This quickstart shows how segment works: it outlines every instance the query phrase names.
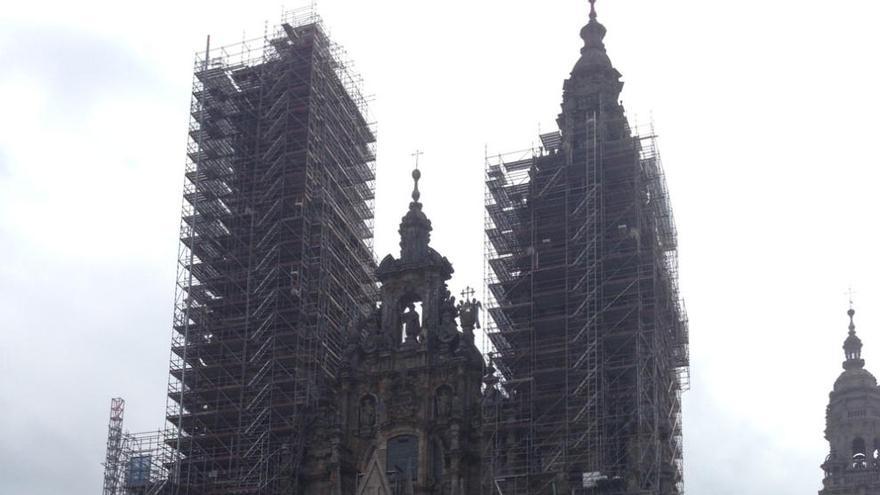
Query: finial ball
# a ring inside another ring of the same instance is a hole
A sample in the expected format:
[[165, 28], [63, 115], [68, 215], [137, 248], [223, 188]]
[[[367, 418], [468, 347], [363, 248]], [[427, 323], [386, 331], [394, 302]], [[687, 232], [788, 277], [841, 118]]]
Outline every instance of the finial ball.
[[412, 175], [413, 179], [417, 181], [419, 180], [421, 176], [421, 172], [417, 169], [414, 169], [412, 173]]
[[847, 312], [847, 313], [849, 317], [853, 317], [855, 313], [854, 309], [850, 308]]

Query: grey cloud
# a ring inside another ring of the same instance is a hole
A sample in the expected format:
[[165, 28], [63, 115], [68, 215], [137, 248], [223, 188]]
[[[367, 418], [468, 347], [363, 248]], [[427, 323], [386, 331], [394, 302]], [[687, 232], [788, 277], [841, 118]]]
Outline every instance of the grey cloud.
[[[126, 419], [128, 428], [143, 430], [161, 427], [167, 371], [171, 291], [173, 286], [173, 266], [145, 266], [141, 261], [119, 261], [102, 267], [97, 261], [84, 259], [57, 261], [30, 250], [3, 245], [0, 232], [0, 256], [8, 262], [0, 270], [0, 411], [0, 429], [4, 439], [0, 444], [0, 494], [47, 495], [61, 493], [93, 493], [100, 489], [107, 419], [110, 397], [124, 395], [132, 408]], [[120, 239], [120, 249], [128, 249], [131, 239]]]

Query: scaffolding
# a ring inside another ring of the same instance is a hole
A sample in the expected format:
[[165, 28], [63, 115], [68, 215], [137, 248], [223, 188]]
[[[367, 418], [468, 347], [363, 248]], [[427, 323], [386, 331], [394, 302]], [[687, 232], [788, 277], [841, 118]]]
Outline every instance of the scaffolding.
[[169, 493], [169, 478], [168, 474], [170, 449], [168, 442], [169, 430], [141, 433], [130, 433], [123, 430], [123, 421], [125, 401], [121, 398], [114, 398], [111, 402], [111, 407], [104, 475], [103, 495], [164, 495]]
[[375, 262], [372, 250], [375, 164], [375, 134], [360, 83], [341, 48], [330, 40], [313, 8], [285, 13], [281, 25], [261, 37], [207, 52], [196, 57], [184, 188], [166, 418], [171, 428], [163, 440], [169, 450], [166, 468], [171, 494], [296, 493], [308, 426], [318, 416], [332, 415], [335, 378], [340, 359], [343, 327], [351, 320], [353, 307], [364, 311], [376, 299]]
[[106, 445], [106, 455], [104, 465], [104, 470], [103, 495], [116, 495], [121, 471], [121, 461], [124, 437], [123, 432], [123, 425], [125, 401], [121, 398], [111, 398], [110, 417], [108, 427], [108, 437]]
[[487, 158], [485, 182], [485, 267], [487, 292], [489, 356], [501, 382], [484, 407], [486, 484], [497, 494], [603, 493], [682, 494], [681, 391], [688, 386], [688, 333], [686, 316], [678, 293], [676, 232], [653, 129], [642, 134], [631, 129], [622, 112], [603, 113], [598, 106], [593, 112], [581, 112], [567, 137], [558, 132], [542, 135], [540, 148]]

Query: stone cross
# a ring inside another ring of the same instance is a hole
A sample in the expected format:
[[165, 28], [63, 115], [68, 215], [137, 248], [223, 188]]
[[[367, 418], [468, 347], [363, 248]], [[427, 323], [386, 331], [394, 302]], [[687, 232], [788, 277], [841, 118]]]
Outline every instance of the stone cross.
[[476, 292], [469, 286], [467, 286], [466, 289], [461, 292], [462, 299], [466, 302], [470, 302], [470, 300]]
[[425, 154], [420, 150], [417, 149], [413, 154], [411, 154], [415, 159], [415, 169], [418, 170], [419, 159], [419, 157]]

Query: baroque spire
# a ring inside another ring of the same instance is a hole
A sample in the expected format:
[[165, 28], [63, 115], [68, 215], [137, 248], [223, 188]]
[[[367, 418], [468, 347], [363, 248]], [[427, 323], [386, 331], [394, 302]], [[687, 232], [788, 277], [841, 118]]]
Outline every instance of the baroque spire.
[[848, 335], [844, 343], [843, 347], [846, 359], [843, 364], [844, 370], [856, 369], [860, 369], [864, 368], [864, 361], [860, 355], [862, 347], [862, 343], [860, 339], [856, 334], [854, 321], [853, 319], [855, 311], [851, 305], [847, 313], [849, 317]]
[[406, 214], [402, 219], [399, 230], [401, 238], [400, 244], [401, 250], [401, 260], [405, 262], [412, 262], [422, 260], [428, 253], [428, 246], [432, 229], [431, 222], [422, 211], [422, 205], [419, 201], [420, 197], [420, 192], [418, 188], [418, 183], [421, 177], [421, 173], [417, 167], [412, 173], [414, 184], [411, 196], [412, 201]]
[[[620, 75], [614, 68], [605, 48], [604, 40], [607, 30], [598, 20], [596, 11], [595, 0], [590, 0], [590, 9], [588, 21], [580, 31], [580, 36], [584, 43], [578, 60], [571, 73], [572, 78], [587, 81], [605, 81], [615, 87], [623, 85], [619, 81]], [[619, 95], [619, 89], [615, 90]]]
[[589, 21], [581, 30], [580, 35], [584, 42], [584, 46], [581, 50], [581, 58], [575, 68], [575, 73], [580, 68], [586, 68], [596, 66], [608, 68], [612, 67], [611, 62], [607, 55], [603, 39], [608, 31], [602, 24], [598, 22], [595, 6], [595, 0], [590, 0], [590, 8]]
[[408, 211], [402, 218], [398, 231], [400, 236], [400, 258], [396, 259], [390, 254], [385, 257], [379, 265], [376, 276], [383, 282], [390, 277], [401, 271], [419, 269], [439, 270], [443, 280], [449, 280], [453, 272], [452, 266], [447, 259], [430, 247], [430, 234], [433, 229], [432, 223], [422, 210], [422, 204], [420, 200], [419, 182], [421, 178], [421, 172], [416, 164], [416, 168], [412, 171], [413, 185]]

